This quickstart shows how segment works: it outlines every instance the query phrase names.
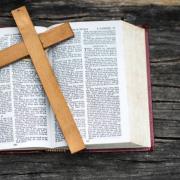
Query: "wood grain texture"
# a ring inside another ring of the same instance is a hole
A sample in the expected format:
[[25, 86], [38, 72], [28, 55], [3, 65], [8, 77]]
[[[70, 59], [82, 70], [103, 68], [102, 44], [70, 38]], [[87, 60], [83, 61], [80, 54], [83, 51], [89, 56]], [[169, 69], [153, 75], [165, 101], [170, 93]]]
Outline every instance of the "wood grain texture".
[[135, 3], [124, 5], [117, 0], [102, 0], [98, 1], [86, 0], [81, 1], [77, 0], [60, 1], [40, 0], [26, 1], [0, 0], [0, 26], [10, 26], [15, 25], [10, 14], [11, 10], [22, 5], [27, 5], [34, 22], [38, 25], [43, 25], [47, 26], [51, 24], [62, 22], [66, 20], [72, 21], [101, 20], [122, 19], [131, 23], [138, 25], [144, 24], [149, 26], [150, 49], [151, 69], [154, 122], [155, 130], [155, 151], [143, 153], [95, 153], [97, 154], [84, 153], [73, 156], [67, 153], [53, 153], [8, 155], [0, 155], [0, 179], [56, 179], [120, 179], [164, 179], [180, 179], [180, 7], [175, 5], [171, 6], [154, 5], [158, 3], [147, 4], [145, 0], [146, 5], [135, 6]]

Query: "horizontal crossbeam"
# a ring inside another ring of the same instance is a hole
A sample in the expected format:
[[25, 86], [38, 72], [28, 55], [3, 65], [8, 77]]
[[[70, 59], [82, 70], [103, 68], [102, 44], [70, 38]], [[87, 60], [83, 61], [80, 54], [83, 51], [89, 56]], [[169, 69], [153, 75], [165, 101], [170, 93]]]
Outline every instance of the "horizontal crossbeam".
[[[43, 47], [43, 48], [47, 48], [59, 42], [61, 42], [70, 38], [74, 36], [73, 32], [69, 24], [70, 23], [65, 23], [61, 25], [59, 25], [38, 35]], [[21, 42], [14, 45], [4, 49], [1, 51], [0, 52], [0, 68], [10, 64], [28, 56], [29, 54], [25, 45], [24, 42]]]

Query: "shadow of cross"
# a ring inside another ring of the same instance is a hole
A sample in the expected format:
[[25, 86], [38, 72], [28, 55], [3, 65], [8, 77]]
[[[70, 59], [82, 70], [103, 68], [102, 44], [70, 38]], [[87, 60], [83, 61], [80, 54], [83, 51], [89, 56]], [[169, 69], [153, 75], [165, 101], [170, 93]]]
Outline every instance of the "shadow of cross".
[[23, 39], [23, 42], [14, 45], [1, 51], [0, 52], [0, 68], [14, 62], [26, 56], [30, 56], [33, 64], [39, 77], [46, 94], [48, 98], [54, 113], [62, 131], [71, 153], [77, 152], [85, 148], [83, 141], [75, 122], [59, 86], [53, 71], [50, 65], [47, 57], [43, 48], [48, 47], [56, 43], [64, 40], [69, 38], [73, 36], [73, 31], [68, 23], [58, 26], [46, 32], [41, 34], [38, 36], [28, 13], [25, 6], [19, 8], [12, 11], [13, 18], [14, 18]]

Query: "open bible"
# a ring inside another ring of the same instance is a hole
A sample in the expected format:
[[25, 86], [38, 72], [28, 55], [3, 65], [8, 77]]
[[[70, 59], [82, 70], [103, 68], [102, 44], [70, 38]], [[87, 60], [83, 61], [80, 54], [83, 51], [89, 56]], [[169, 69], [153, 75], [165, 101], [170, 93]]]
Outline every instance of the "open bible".
[[[138, 27], [122, 21], [97, 21], [93, 22], [76, 22], [70, 23], [75, 35], [73, 38], [49, 48], [46, 51], [53, 69], [57, 78], [64, 95], [88, 150], [96, 151], [117, 150], [151, 150], [153, 145], [152, 110], [151, 103], [150, 80], [147, 34], [144, 28]], [[0, 151], [25, 150], [55, 150], [62, 151], [67, 149], [67, 145], [62, 134], [52, 110], [30, 59], [25, 59], [0, 69]], [[13, 27], [7, 28], [0, 28], [0, 50], [21, 41], [22, 40], [17, 28]], [[52, 27], [35, 27], [38, 33], [44, 32]]]

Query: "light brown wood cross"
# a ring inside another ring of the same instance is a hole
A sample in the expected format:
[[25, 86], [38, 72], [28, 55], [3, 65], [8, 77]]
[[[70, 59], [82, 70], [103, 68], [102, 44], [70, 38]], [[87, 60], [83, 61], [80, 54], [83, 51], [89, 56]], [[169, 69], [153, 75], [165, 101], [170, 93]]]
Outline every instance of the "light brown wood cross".
[[71, 37], [73, 37], [73, 32], [69, 24], [67, 23], [58, 26], [41, 34], [37, 34], [34, 27], [29, 15], [25, 6], [19, 8], [12, 11], [13, 18], [14, 18], [23, 39], [23, 42], [14, 45], [1, 51], [0, 52], [0, 67], [3, 67], [20, 59], [29, 55], [35, 68], [52, 108], [57, 120], [58, 121], [66, 141], [72, 154], [85, 148], [82, 138], [79, 132], [75, 122], [59, 86], [53, 71], [50, 65], [47, 57], [43, 48], [46, 48], [58, 42], [62, 41]]

